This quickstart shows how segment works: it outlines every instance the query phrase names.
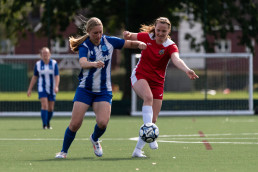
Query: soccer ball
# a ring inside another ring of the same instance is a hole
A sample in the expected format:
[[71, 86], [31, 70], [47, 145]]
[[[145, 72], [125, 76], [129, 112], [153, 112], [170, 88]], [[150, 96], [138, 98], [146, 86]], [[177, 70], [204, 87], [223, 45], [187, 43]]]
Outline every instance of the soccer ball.
[[140, 128], [139, 135], [142, 140], [148, 143], [150, 143], [154, 141], [158, 138], [159, 134], [159, 130], [157, 126], [153, 123], [145, 123], [147, 124], [143, 124]]

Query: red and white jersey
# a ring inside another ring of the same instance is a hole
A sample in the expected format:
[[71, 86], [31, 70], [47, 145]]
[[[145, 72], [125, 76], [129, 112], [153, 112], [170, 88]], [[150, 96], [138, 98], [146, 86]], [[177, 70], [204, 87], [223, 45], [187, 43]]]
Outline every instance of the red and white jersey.
[[174, 42], [170, 39], [168, 39], [162, 44], [157, 44], [155, 38], [153, 38], [153, 33], [150, 33], [142, 32], [137, 34], [137, 39], [147, 44], [147, 48], [141, 52], [141, 57], [135, 68], [136, 73], [140, 73], [146, 76], [155, 82], [157, 82], [163, 84], [164, 82], [165, 75], [167, 66], [172, 53], [177, 52], [178, 52], [178, 48]]

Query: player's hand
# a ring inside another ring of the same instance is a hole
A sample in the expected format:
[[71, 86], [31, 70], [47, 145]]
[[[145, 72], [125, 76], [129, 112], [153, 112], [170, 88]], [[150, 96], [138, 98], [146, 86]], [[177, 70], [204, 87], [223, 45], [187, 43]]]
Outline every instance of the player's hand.
[[105, 66], [104, 62], [102, 61], [96, 61], [98, 62], [94, 62], [94, 67], [97, 68], [104, 68]]
[[30, 97], [31, 95], [31, 90], [28, 90], [27, 93], [27, 97]]
[[196, 79], [200, 77], [194, 73], [196, 72], [194, 72], [194, 71], [190, 69], [190, 71], [189, 69], [186, 73], [191, 80], [195, 80]]
[[132, 34], [128, 31], [124, 31], [123, 34], [124, 39], [128, 40], [129, 38], [130, 40], [131, 35]]
[[57, 93], [59, 92], [59, 88], [57, 87], [56, 86], [54, 90], [56, 94]]
[[144, 50], [148, 47], [147, 46], [145, 43], [141, 42], [138, 46], [139, 49]]

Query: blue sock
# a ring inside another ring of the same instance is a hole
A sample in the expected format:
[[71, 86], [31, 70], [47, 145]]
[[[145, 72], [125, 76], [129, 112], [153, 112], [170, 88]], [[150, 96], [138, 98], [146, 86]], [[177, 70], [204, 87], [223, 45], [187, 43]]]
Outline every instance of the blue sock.
[[51, 124], [50, 123], [51, 118], [52, 120], [53, 112], [49, 111], [48, 111], [48, 118], [47, 125]]
[[48, 115], [48, 111], [46, 110], [41, 109], [41, 117], [43, 125], [44, 126], [48, 125], [47, 124]]
[[75, 137], [76, 133], [77, 132], [72, 132], [69, 128], [68, 126], [65, 132], [63, 143], [63, 146], [61, 152], [63, 152], [67, 153], [69, 148]]
[[98, 141], [98, 137], [99, 138], [103, 135], [106, 130], [106, 128], [104, 129], [100, 129], [97, 125], [96, 123], [94, 130], [93, 135], [92, 133], [92, 138], [95, 142]]

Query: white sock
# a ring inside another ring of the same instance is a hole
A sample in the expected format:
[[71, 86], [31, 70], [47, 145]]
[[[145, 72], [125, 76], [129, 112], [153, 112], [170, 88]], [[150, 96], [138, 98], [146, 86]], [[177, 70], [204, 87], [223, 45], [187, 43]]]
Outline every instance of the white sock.
[[153, 111], [152, 106], [148, 106], [144, 105], [146, 106], [142, 106], [142, 112], [143, 120], [144, 124], [148, 123], [152, 123], [153, 113]]
[[[143, 106], [142, 108], [142, 112], [143, 120], [144, 124], [149, 123], [153, 122], [152, 121], [153, 113], [152, 106]], [[142, 150], [146, 143], [147, 142], [144, 142], [139, 136], [135, 149]]]
[[144, 142], [139, 136], [138, 141], [135, 148], [136, 149], [142, 150], [146, 143], [147, 142]]

